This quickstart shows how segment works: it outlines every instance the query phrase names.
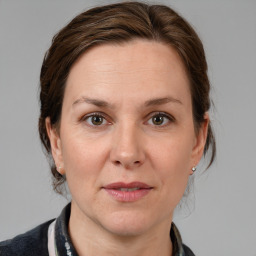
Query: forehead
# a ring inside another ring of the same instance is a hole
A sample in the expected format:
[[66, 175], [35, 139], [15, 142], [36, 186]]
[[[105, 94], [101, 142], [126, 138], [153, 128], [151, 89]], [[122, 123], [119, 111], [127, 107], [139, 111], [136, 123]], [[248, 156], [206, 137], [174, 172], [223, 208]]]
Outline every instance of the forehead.
[[190, 95], [189, 90], [189, 82], [183, 62], [176, 51], [171, 47], [162, 43], [152, 41], [140, 40], [137, 40], [119, 45], [115, 44], [109, 44], [97, 46], [89, 50], [80, 57], [71, 69], [67, 80], [66, 95], [73, 101], [84, 93], [92, 93], [96, 96], [113, 97], [113, 93], [125, 98], [132, 97], [134, 98], [148, 96], [146, 95], [166, 96], [166, 93], [171, 93], [175, 97], [182, 97], [186, 95]]

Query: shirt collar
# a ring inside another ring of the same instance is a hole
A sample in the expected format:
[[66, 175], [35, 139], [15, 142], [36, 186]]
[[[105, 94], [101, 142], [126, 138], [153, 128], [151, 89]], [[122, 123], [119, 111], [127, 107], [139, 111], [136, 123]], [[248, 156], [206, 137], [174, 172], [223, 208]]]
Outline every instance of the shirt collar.
[[75, 249], [71, 241], [68, 230], [68, 225], [70, 216], [71, 208], [71, 204], [69, 203], [62, 211], [60, 215], [56, 220], [55, 231], [55, 240], [56, 252], [56, 256], [78, 256], [78, 254]]
[[[79, 256], [74, 247], [71, 241], [68, 230], [68, 225], [70, 216], [71, 208], [71, 204], [69, 203], [62, 211], [60, 215], [56, 220], [55, 229], [55, 240], [56, 256]], [[171, 227], [170, 234], [170, 238], [172, 242], [173, 246], [173, 255], [176, 256], [185, 256], [182, 244], [182, 240], [179, 232], [177, 228], [173, 222]]]

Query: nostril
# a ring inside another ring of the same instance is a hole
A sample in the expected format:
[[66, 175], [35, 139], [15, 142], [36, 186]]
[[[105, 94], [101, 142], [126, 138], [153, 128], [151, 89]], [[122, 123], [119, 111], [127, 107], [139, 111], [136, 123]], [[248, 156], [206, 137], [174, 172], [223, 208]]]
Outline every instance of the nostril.
[[121, 163], [121, 162], [117, 160], [113, 163], [116, 165], [120, 165]]
[[141, 161], [134, 161], [133, 163], [131, 162], [132, 163], [127, 163], [117, 160], [113, 162], [114, 164], [114, 165], [118, 166], [122, 165], [126, 167], [127, 168], [131, 168], [133, 166], [137, 166], [141, 164]]

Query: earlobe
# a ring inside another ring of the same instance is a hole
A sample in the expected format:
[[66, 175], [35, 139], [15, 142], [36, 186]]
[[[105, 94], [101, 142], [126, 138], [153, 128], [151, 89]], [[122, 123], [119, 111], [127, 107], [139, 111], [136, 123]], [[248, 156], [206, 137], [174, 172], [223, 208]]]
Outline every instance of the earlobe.
[[52, 157], [53, 157], [56, 167], [57, 171], [62, 175], [64, 174], [63, 161], [62, 157], [61, 140], [58, 132], [55, 127], [52, 126], [50, 119], [50, 117], [48, 117], [45, 119], [45, 123], [49, 140], [50, 140]]

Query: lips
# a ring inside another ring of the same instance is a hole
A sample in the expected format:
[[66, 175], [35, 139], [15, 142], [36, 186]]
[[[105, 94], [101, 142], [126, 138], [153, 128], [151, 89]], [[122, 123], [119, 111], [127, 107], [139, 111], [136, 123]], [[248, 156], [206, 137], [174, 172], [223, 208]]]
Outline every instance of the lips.
[[140, 182], [134, 182], [128, 183], [119, 182], [115, 183], [112, 183], [105, 186], [103, 188], [108, 194], [111, 197], [116, 200], [122, 202], [131, 202], [139, 200], [146, 196], [153, 188], [147, 184]]

